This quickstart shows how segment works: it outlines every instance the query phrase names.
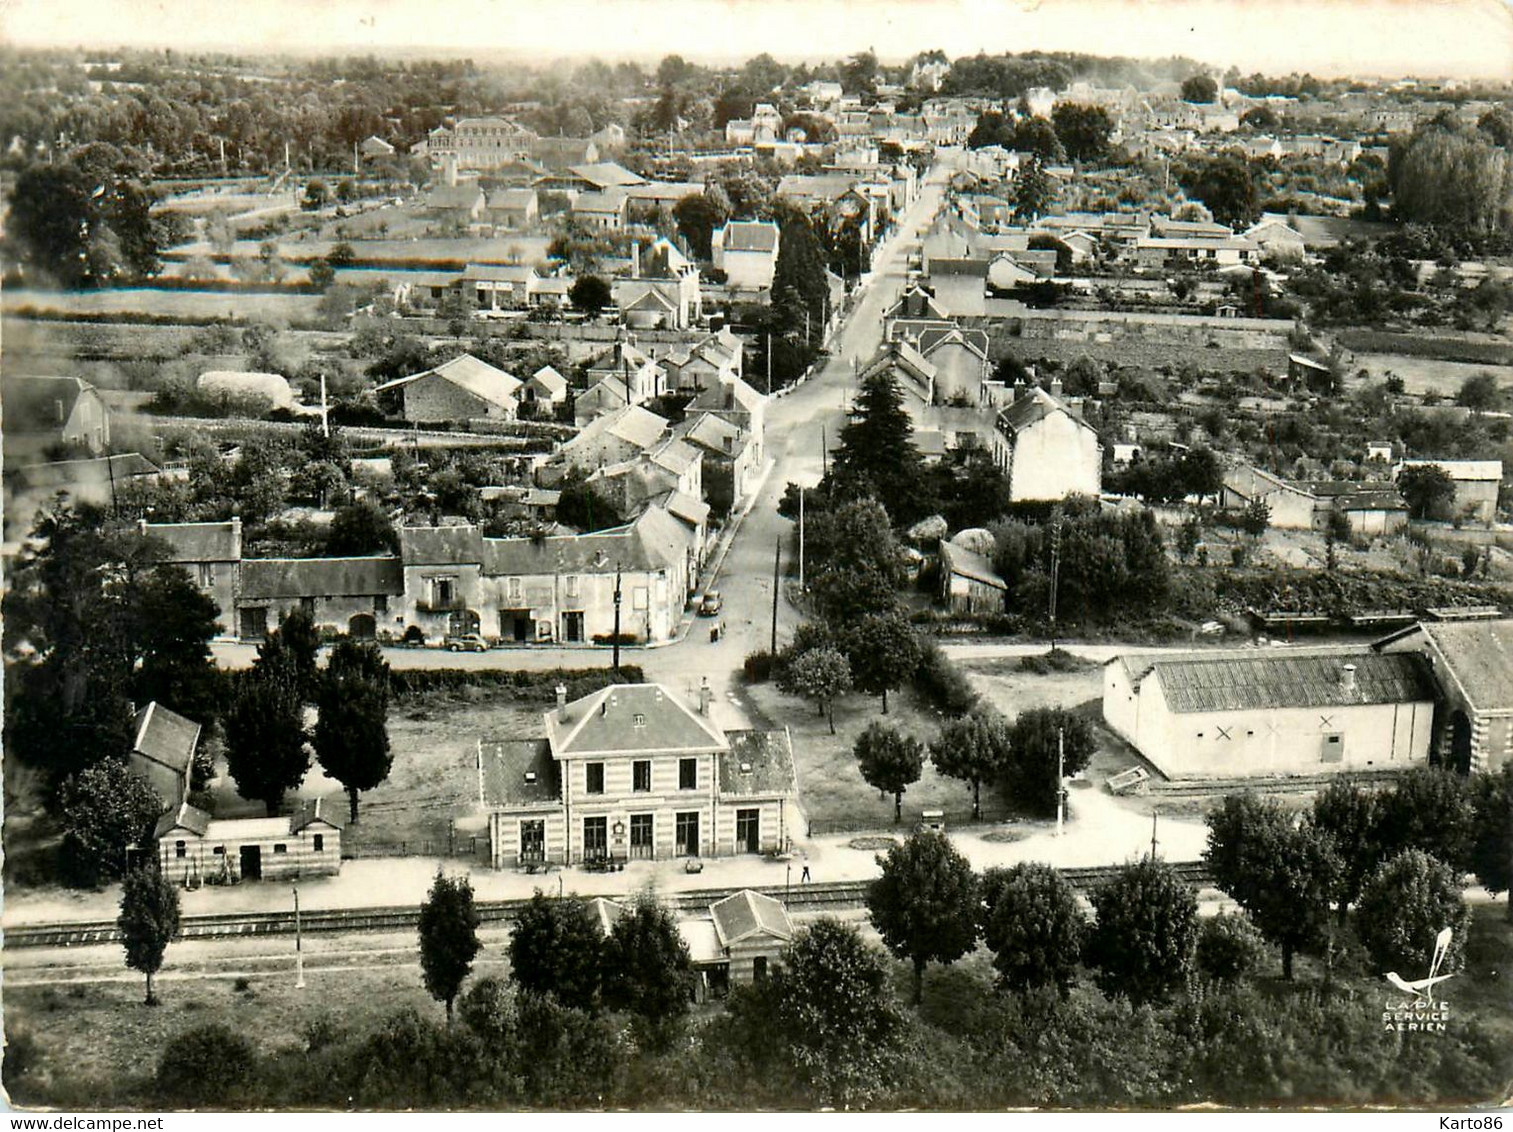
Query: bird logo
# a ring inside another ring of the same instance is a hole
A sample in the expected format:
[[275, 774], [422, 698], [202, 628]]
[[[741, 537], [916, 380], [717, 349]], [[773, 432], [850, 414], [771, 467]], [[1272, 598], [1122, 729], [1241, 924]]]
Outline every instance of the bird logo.
[[1438, 973], [1446, 957], [1453, 933], [1451, 927], [1446, 927], [1437, 935], [1428, 976], [1420, 979], [1406, 980], [1395, 971], [1386, 973], [1385, 979], [1397, 989], [1414, 996], [1414, 1008], [1433, 1004], [1433, 987], [1454, 975]]

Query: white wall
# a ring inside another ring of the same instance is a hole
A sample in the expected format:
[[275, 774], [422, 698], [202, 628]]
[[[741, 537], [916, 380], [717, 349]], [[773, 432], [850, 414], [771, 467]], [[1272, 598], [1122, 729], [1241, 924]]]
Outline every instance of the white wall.
[[1013, 501], [1062, 499], [1072, 494], [1098, 495], [1101, 483], [1100, 452], [1096, 434], [1065, 413], [1055, 412], [1016, 434], [1009, 472], [1011, 484], [1010, 494]]

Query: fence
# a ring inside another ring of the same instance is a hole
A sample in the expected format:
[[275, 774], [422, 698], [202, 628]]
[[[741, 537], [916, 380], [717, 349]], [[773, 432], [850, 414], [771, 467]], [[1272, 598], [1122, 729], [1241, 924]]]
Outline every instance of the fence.
[[[892, 835], [902, 837], [909, 835], [921, 821], [921, 811], [929, 807], [905, 810], [904, 819], [895, 825], [880, 826], [876, 817], [863, 815], [839, 819], [809, 819], [808, 826], [808, 837], [847, 833], [864, 833], [882, 836]], [[948, 831], [959, 831], [971, 827], [985, 832], [1008, 815], [1006, 808], [995, 800], [991, 801], [985, 788], [981, 817], [974, 817], [970, 807], [955, 809], [936, 809]]]
[[466, 859], [483, 864], [489, 863], [491, 859], [488, 836], [473, 835], [404, 840], [358, 840], [349, 835], [343, 838], [342, 859], [366, 859], [392, 857], [442, 857]]

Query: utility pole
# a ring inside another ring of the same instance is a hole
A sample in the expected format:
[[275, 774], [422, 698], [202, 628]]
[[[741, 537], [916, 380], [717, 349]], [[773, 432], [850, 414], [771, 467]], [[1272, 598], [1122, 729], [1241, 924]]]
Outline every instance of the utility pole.
[[766, 372], [767, 386], [766, 393], [770, 397], [772, 393], [772, 353], [771, 334], [769, 330], [766, 336]]
[[617, 675], [620, 669], [619, 659], [620, 655], [621, 606], [622, 602], [621, 573], [620, 564], [617, 560], [616, 566], [615, 587], [613, 595], [614, 618], [613, 631], [613, 669]]
[[780, 570], [781, 541], [779, 537], [775, 546], [771, 632], [771, 644], [770, 651], [775, 656], [777, 652], [778, 601], [780, 582], [779, 570]]
[[1063, 836], [1064, 827], [1065, 795], [1064, 768], [1064, 728], [1058, 728], [1058, 749], [1056, 837]]
[[800, 485], [799, 518], [799, 587], [801, 594], [804, 590], [805, 584], [805, 546], [804, 525], [805, 503], [805, 489]]
[[293, 886], [294, 911], [296, 932], [296, 989], [303, 989], [305, 985], [302, 951], [302, 938], [301, 921], [297, 886]]
[[822, 439], [822, 478], [827, 477], [828, 473], [828, 452], [827, 429], [823, 424], [821, 427]]
[[329, 439], [330, 435], [329, 426], [329, 410], [327, 396], [326, 376], [322, 371], [321, 378], [321, 425], [323, 438]]
[[1055, 651], [1056, 639], [1057, 595], [1059, 579], [1059, 566], [1061, 531], [1061, 515], [1059, 510], [1053, 514], [1051, 524], [1051, 559], [1050, 588], [1048, 602], [1048, 608], [1050, 627], [1050, 643], [1051, 651]]
[[1151, 856], [1153, 860], [1157, 857], [1157, 813], [1153, 808], [1152, 817]]

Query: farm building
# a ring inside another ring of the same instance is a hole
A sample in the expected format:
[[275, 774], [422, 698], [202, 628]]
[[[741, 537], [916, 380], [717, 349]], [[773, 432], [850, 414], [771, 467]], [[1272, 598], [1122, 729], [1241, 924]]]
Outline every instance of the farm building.
[[992, 442], [993, 461], [1010, 480], [1010, 497], [1014, 502], [1060, 500], [1076, 493], [1096, 498], [1101, 488], [1101, 448], [1096, 431], [1081, 418], [1079, 407], [1060, 399], [1060, 382], [1054, 382], [1050, 392], [1034, 387], [1015, 389], [1015, 401], [997, 414]]
[[163, 875], [186, 886], [202, 882], [249, 880], [293, 880], [301, 877], [338, 874], [341, 862], [341, 828], [322, 815], [319, 801], [291, 816], [259, 818], [218, 819], [186, 802], [160, 817], [154, 833]]
[[1456, 516], [1491, 525], [1496, 517], [1497, 503], [1503, 472], [1501, 460], [1458, 460], [1404, 459], [1394, 471], [1394, 478], [1405, 468], [1419, 466], [1434, 465], [1444, 470], [1454, 482], [1455, 492], [1453, 506]]
[[953, 541], [943, 541], [940, 545], [940, 564], [941, 600], [949, 605], [953, 612], [975, 613], [982, 612], [1000, 613], [1004, 611], [1007, 594], [1007, 584], [995, 570], [989, 558]]
[[163, 540], [171, 549], [166, 560], [187, 569], [200, 591], [215, 601], [219, 609], [217, 624], [222, 633], [229, 633], [232, 627], [238, 575], [242, 554], [242, 531], [240, 518], [234, 516], [227, 522], [176, 523], [151, 524], [142, 519], [138, 525], [143, 534]]
[[1170, 779], [1300, 775], [1352, 770], [1401, 768], [1428, 763], [1438, 694], [1429, 665], [1416, 657], [1347, 649], [1260, 651], [1254, 649], [1155, 655], [1125, 654], [1104, 665], [1103, 714], [1106, 722]]
[[1441, 734], [1430, 759], [1465, 773], [1471, 770], [1496, 771], [1513, 757], [1513, 618], [1483, 621], [1423, 622], [1380, 640], [1374, 647], [1385, 655], [1416, 653], [1425, 658], [1438, 681], [1444, 699]]
[[437, 423], [478, 419], [513, 420], [517, 409], [517, 395], [523, 383], [514, 376], [466, 353], [431, 369], [387, 382], [375, 388], [380, 395], [396, 389], [402, 399], [404, 420], [420, 423]]
[[1221, 492], [1221, 506], [1227, 509], [1242, 509], [1258, 501], [1264, 503], [1269, 511], [1269, 525], [1275, 529], [1312, 530], [1317, 499], [1307, 487], [1291, 484], [1268, 472], [1247, 464], [1241, 464], [1226, 469]]

